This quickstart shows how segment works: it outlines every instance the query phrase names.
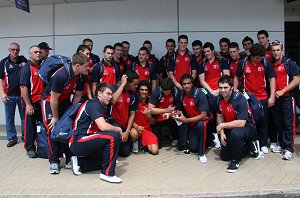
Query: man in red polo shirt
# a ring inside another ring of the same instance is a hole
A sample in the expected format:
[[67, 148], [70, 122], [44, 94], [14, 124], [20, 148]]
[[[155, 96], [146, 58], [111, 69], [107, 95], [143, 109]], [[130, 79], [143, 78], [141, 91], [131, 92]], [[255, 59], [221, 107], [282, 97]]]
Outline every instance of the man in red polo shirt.
[[109, 85], [113, 85], [116, 84], [119, 80], [120, 76], [119, 75], [119, 69], [117, 65], [113, 63], [114, 48], [110, 45], [106, 45], [103, 50], [103, 57], [102, 61], [96, 64], [93, 69], [92, 76], [92, 94], [94, 94], [96, 89], [96, 84], [99, 83], [103, 83], [105, 82], [111, 84]]
[[[196, 40], [192, 42], [192, 46], [193, 54], [191, 57], [191, 62], [192, 60], [193, 64], [197, 65], [197, 69], [201, 63], [202, 63], [204, 58], [202, 42], [200, 40]], [[194, 81], [195, 81], [195, 86], [197, 87], [201, 87], [199, 79], [199, 77], [197, 76]]]
[[154, 54], [150, 54], [152, 53], [152, 45], [151, 41], [147, 40], [145, 42], [144, 40], [143, 47], [144, 47], [148, 49], [148, 55], [147, 62], [153, 65], [157, 73], [158, 69], [158, 65], [159, 61]]
[[[279, 145], [277, 145], [271, 151], [280, 153], [284, 149], [283, 160], [289, 160], [292, 158], [294, 151], [295, 126], [295, 104], [292, 97], [292, 90], [299, 85], [300, 81], [300, 75], [299, 68], [295, 62], [290, 60], [283, 56], [283, 44], [279, 41], [275, 40], [271, 45], [272, 54], [275, 61], [273, 64], [277, 77], [276, 78], [276, 90], [275, 94], [277, 98], [273, 109], [274, 119], [274, 123], [279, 132], [278, 137]], [[270, 141], [276, 144], [277, 140], [272, 140]]]
[[191, 61], [191, 55], [187, 48], [188, 42], [188, 37], [185, 35], [180, 35], [178, 38], [178, 49], [176, 53], [174, 58], [171, 61], [168, 67], [168, 74], [174, 83], [175, 86], [180, 90], [182, 90], [182, 86], [180, 84], [180, 79], [183, 74], [191, 74], [195, 80], [197, 74], [197, 70], [196, 65], [194, 65]]
[[244, 88], [247, 92], [251, 92], [260, 101], [263, 106], [264, 116], [260, 121], [256, 123], [258, 139], [260, 142], [261, 149], [264, 154], [268, 153], [267, 143], [268, 133], [269, 112], [268, 108], [274, 106], [275, 100], [275, 93], [276, 85], [275, 80], [276, 74], [273, 67], [269, 61], [264, 58], [265, 54], [265, 48], [261, 44], [255, 43], [250, 50], [251, 55], [247, 57], [239, 63], [234, 80], [234, 90], [236, 90], [239, 86], [240, 77], [243, 77], [244, 81]]
[[124, 138], [120, 145], [119, 151], [119, 155], [123, 157], [129, 156], [130, 152], [131, 140], [129, 135], [135, 118], [135, 113], [138, 108], [137, 105], [137, 98], [136, 91], [139, 80], [138, 74], [134, 71], [128, 71], [123, 75], [119, 84], [113, 85], [113, 91], [112, 100], [110, 101], [111, 105], [111, 109], [108, 111], [111, 117], [108, 119], [111, 124], [115, 126], [120, 126], [123, 131]]
[[114, 53], [113, 60], [114, 64], [116, 64], [119, 68], [121, 77], [127, 70], [127, 68], [124, 61], [122, 55], [123, 57], [123, 45], [120, 43], [115, 43], [114, 46]]
[[264, 46], [265, 51], [265, 55], [264, 57], [269, 61], [272, 63], [273, 61], [271, 49], [269, 41], [269, 35], [267, 31], [265, 30], [262, 30], [258, 31], [257, 35], [258, 43]]
[[36, 121], [42, 122], [41, 106], [40, 101], [44, 86], [42, 81], [38, 74], [38, 71], [40, 63], [40, 49], [37, 45], [30, 46], [30, 51], [29, 53], [30, 59], [26, 65], [20, 69], [20, 75], [23, 78], [20, 78], [20, 87], [22, 100], [22, 104], [24, 115], [24, 137], [25, 143], [24, 147], [27, 152], [27, 156], [30, 158], [36, 158], [36, 147], [34, 143], [37, 136], [37, 132]]
[[229, 46], [229, 50], [230, 58], [229, 57], [228, 62], [230, 66], [230, 75], [232, 79], [234, 78], [238, 64], [241, 60], [240, 54], [240, 50], [239, 45], [235, 42], [231, 42]]
[[156, 88], [157, 84], [157, 74], [155, 69], [153, 65], [147, 61], [149, 54], [149, 52], [147, 48], [146, 47], [142, 47], [139, 49], [138, 56], [138, 62], [133, 62], [130, 68], [132, 70], [136, 72], [139, 76], [139, 80], [145, 80], [151, 83], [152, 89], [153, 90]]
[[130, 43], [128, 41], [124, 41], [122, 42], [123, 48], [123, 55], [122, 53], [123, 58], [126, 68], [129, 68], [133, 61], [134, 61], [134, 57], [133, 56], [129, 54], [130, 47]]

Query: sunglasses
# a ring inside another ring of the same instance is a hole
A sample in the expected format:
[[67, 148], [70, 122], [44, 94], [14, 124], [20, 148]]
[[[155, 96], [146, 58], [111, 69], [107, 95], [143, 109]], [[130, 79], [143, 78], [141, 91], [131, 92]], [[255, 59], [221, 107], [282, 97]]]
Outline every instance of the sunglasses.
[[278, 40], [276, 40], [272, 42], [271, 45], [271, 46], [275, 45], [279, 45], [283, 46], [283, 44]]
[[19, 49], [14, 49], [10, 48], [11, 51], [14, 51], [19, 52], [21, 50]]

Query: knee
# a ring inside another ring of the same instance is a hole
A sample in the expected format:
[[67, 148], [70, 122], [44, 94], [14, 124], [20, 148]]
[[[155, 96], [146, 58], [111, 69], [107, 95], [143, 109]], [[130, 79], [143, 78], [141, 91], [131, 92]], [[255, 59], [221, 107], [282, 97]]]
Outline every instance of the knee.
[[137, 140], [139, 138], [139, 134], [137, 130], [134, 128], [132, 128], [130, 132], [130, 136], [133, 141]]
[[242, 138], [242, 131], [241, 130], [243, 129], [239, 128], [234, 128], [230, 133], [229, 135], [232, 140], [237, 140]]

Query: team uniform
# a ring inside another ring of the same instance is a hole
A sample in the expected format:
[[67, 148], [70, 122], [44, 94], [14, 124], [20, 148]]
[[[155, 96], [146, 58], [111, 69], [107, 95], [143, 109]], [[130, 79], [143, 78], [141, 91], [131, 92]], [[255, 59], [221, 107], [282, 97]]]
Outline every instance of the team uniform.
[[155, 69], [153, 65], [152, 64], [147, 62], [146, 65], [147, 66], [142, 66], [138, 61], [137, 63], [133, 62], [130, 68], [137, 73], [139, 77], [139, 81], [144, 80], [145, 80], [151, 83], [153, 80], [157, 80], [157, 74]]
[[[194, 55], [192, 55], [191, 58], [192, 64], [195, 65], [196, 65], [197, 71], [203, 61], [204, 57], [202, 55], [197, 61], [197, 57]], [[198, 74], [194, 81], [195, 88], [196, 87], [200, 88], [202, 87], [200, 83], [199, 77]]]
[[268, 97], [268, 90], [269, 84], [266, 79], [270, 79], [277, 76], [273, 67], [270, 62], [266, 60], [267, 65], [264, 66], [264, 60], [256, 65], [252, 64], [250, 60], [250, 56], [249, 55], [248, 60], [245, 64], [244, 68], [242, 71], [243, 62], [244, 61], [240, 62], [236, 71], [236, 76], [243, 77], [243, 82], [245, 90], [254, 94], [256, 98], [260, 101], [263, 106], [264, 116], [265, 117], [258, 122], [254, 124], [256, 124], [258, 138], [261, 147], [265, 146], [267, 145], [268, 127], [269, 113], [267, 101]]
[[[138, 110], [137, 101], [137, 96], [135, 92], [132, 92], [124, 90], [123, 91], [116, 104], [110, 106], [108, 110], [109, 117], [109, 121], [112, 125], [121, 127], [123, 131], [125, 131], [127, 127], [130, 112], [134, 111], [134, 112]], [[119, 151], [119, 155], [123, 157], [127, 157], [130, 153], [130, 149], [131, 141], [129, 137], [127, 141], [128, 142], [122, 142], [120, 145]], [[114, 92], [118, 89], [119, 85], [115, 84], [114, 86], [113, 84], [113, 92]]]
[[[182, 123], [179, 127], [179, 150], [184, 150], [189, 149], [191, 152], [198, 153], [198, 155], [203, 156], [205, 153], [206, 144], [205, 146], [206, 137], [207, 131], [206, 133], [207, 125], [209, 119], [205, 120], [200, 120], [196, 122], [190, 123]], [[209, 108], [207, 99], [204, 93], [199, 89], [194, 87], [191, 91], [190, 95], [186, 95], [183, 90], [180, 97], [182, 101], [178, 102], [177, 109], [183, 112], [184, 116], [188, 118], [197, 116], [202, 112], [207, 112], [209, 115]], [[196, 97], [196, 101], [195, 98], [193, 98]]]
[[30, 99], [31, 105], [33, 106], [34, 110], [34, 114], [32, 115], [28, 115], [26, 111], [26, 104], [24, 100], [22, 100], [22, 104], [24, 115], [24, 138], [25, 142], [24, 147], [27, 151], [32, 151], [36, 152], [36, 147], [34, 143], [36, 139], [37, 135], [36, 122], [38, 121], [42, 123], [42, 120], [41, 105], [40, 101], [44, 87], [44, 84], [40, 77], [39, 78], [38, 72], [39, 66], [30, 61], [28, 61], [28, 62], [20, 71], [20, 76], [22, 76], [22, 78], [20, 78], [20, 85], [23, 85], [27, 87], [28, 91], [28, 95]]
[[22, 67], [21, 63], [27, 62], [27, 59], [23, 56], [19, 56], [16, 62], [12, 61], [10, 57], [11, 56], [9, 56], [0, 61], [0, 79], [3, 79], [4, 87], [4, 91], [7, 95], [8, 101], [7, 99], [7, 103], [4, 104], [5, 110], [6, 130], [7, 136], [7, 140], [11, 141], [12, 140], [17, 141], [17, 134], [15, 126], [15, 112], [16, 106], [17, 104], [21, 120], [22, 134], [22, 138], [23, 140], [24, 132], [24, 118], [22, 109], [21, 105], [20, 94], [20, 88], [19, 84], [20, 80], [20, 70]]
[[[169, 107], [170, 106], [175, 106], [176, 103], [175, 103], [177, 95], [175, 91], [175, 87], [173, 92], [167, 96], [163, 94], [161, 87], [157, 87], [152, 93], [149, 100], [149, 103], [153, 105], [157, 108], [164, 109]], [[175, 121], [175, 120], [170, 118], [166, 120], [163, 118], [163, 114], [157, 114], [155, 120], [156, 120], [153, 126], [153, 130], [155, 134], [158, 139], [159, 146], [161, 147], [162, 136], [161, 132], [163, 127], [168, 126], [170, 127], [172, 138], [174, 140], [178, 140], [178, 127]]]
[[267, 49], [265, 49], [265, 56], [264, 57], [271, 63], [273, 63], [273, 58], [270, 43]]
[[[279, 134], [278, 140], [281, 147], [285, 150], [285, 149], [293, 153], [294, 151], [294, 139], [296, 134], [295, 117], [295, 103], [292, 97], [291, 92], [287, 92], [277, 99], [273, 108], [274, 120], [275, 125], [278, 130]], [[287, 63], [287, 58], [283, 57], [281, 62], [278, 64], [273, 63], [273, 66], [277, 76], [276, 79], [276, 91], [279, 91], [288, 86], [293, 77], [300, 75], [299, 69], [295, 62], [291, 61]], [[285, 63], [288, 65], [288, 71], [286, 70]]]
[[104, 83], [105, 82], [111, 84], [109, 85], [113, 85], [117, 83], [120, 79], [120, 74], [119, 69], [117, 65], [113, 63], [111, 65], [104, 61], [104, 58], [101, 62], [94, 66], [92, 74], [92, 82], [100, 83]]
[[135, 60], [134, 56], [128, 54], [128, 56], [127, 57], [123, 56], [123, 60], [126, 68], [129, 68], [131, 65], [133, 61], [134, 63], [134, 58]]
[[157, 73], [159, 74], [163, 74], [163, 79], [167, 78], [168, 76], [167, 71], [168, 65], [169, 65], [171, 60], [172, 60], [173, 57], [174, 59], [175, 52], [174, 52], [170, 55], [169, 53], [165, 53], [167, 54], [165, 55], [160, 59]]
[[159, 61], [155, 56], [154, 54], [151, 54], [147, 60], [148, 63], [153, 65], [154, 68], [156, 73], [158, 73], [159, 69]]
[[157, 138], [153, 132], [150, 122], [147, 116], [144, 114], [143, 113], [145, 109], [148, 109], [148, 101], [145, 102], [147, 103], [143, 103], [143, 102], [139, 100], [138, 103], [138, 110], [136, 111], [135, 118], [134, 122], [139, 126], [145, 127], [144, 128], [141, 134], [141, 142], [143, 147], [153, 144], [158, 144], [158, 142]]
[[[226, 102], [222, 96], [219, 96], [218, 103], [218, 114], [222, 114], [226, 122], [230, 122], [236, 120], [246, 120], [246, 125], [243, 127], [237, 127], [230, 130], [225, 128], [224, 131], [226, 136], [226, 140], [227, 146], [222, 145], [220, 155], [221, 159], [225, 161], [234, 160], [238, 162], [242, 159], [243, 155], [249, 152], [249, 147], [246, 147], [247, 143], [248, 142], [256, 140], [256, 133], [255, 126], [252, 119], [251, 111], [249, 107], [246, 99], [241, 93], [237, 92], [232, 92], [232, 93], [227, 102]], [[239, 94], [236, 98], [235, 108], [233, 105], [233, 99], [235, 94]]]
[[78, 112], [73, 125], [74, 134], [71, 138], [69, 143], [72, 153], [78, 156], [78, 163], [80, 167], [80, 171], [84, 173], [85, 172], [101, 169], [101, 173], [107, 176], [115, 176], [115, 168], [116, 162], [120, 141], [120, 136], [117, 132], [111, 131], [100, 131], [95, 121], [97, 119], [104, 116], [106, 110], [106, 106], [99, 101], [98, 97], [94, 97], [94, 98], [87, 101], [81, 105]]
[[121, 77], [127, 70], [127, 68], [125, 62], [123, 61], [123, 57], [122, 59], [121, 57], [120, 62], [118, 62], [115, 60], [114, 59], [113, 64], [117, 65], [119, 69], [120, 75]]
[[171, 61], [168, 67], [168, 72], [173, 72], [176, 80], [178, 82], [180, 82], [180, 79], [183, 74], [192, 74], [193, 69], [194, 70], [197, 70], [197, 65], [192, 62], [191, 60], [191, 56], [188, 50], [187, 52], [186, 50], [185, 54], [181, 55], [177, 52], [176, 51], [175, 56]]
[[242, 59], [240, 57], [238, 60], [234, 60], [231, 58], [229, 58], [228, 61], [228, 63], [230, 67], [230, 76], [233, 80], [238, 66], [239, 62], [241, 62]]
[[215, 60], [211, 63], [208, 61], [204, 61], [198, 68], [198, 76], [204, 73], [205, 78], [205, 82], [209, 85], [212, 90], [214, 90], [218, 89], [218, 81], [221, 76], [223, 72], [223, 70], [230, 70], [230, 67], [227, 62], [222, 59], [215, 58]]
[[63, 66], [54, 73], [50, 78], [50, 82], [45, 88], [42, 95], [42, 112], [43, 122], [48, 132], [48, 143], [50, 152], [49, 163], [60, 163], [59, 158], [61, 155], [61, 146], [64, 151], [67, 157], [66, 156], [67, 163], [70, 158], [69, 154], [70, 156], [68, 145], [63, 144], [55, 142], [50, 138], [50, 131], [48, 125], [52, 118], [52, 112], [50, 104], [51, 92], [62, 93], [58, 99], [58, 113], [60, 118], [68, 107], [72, 105], [70, 99], [71, 93], [72, 95], [73, 90], [78, 91], [83, 91], [85, 83], [85, 79], [80, 76], [82, 75], [74, 76], [74, 72], [72, 66], [69, 67]]

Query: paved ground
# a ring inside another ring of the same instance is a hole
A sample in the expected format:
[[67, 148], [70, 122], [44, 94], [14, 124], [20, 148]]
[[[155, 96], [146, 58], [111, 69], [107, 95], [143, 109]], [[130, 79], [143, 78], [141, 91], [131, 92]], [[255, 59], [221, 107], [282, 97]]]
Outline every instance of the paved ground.
[[[31, 197], [35, 196], [40, 197], [50, 196], [59, 197], [68, 197], [86, 196], [93, 197], [104, 196], [120, 197], [121, 194], [127, 197], [222, 197], [243, 196], [254, 197], [258, 196], [269, 197], [300, 197], [300, 141], [297, 141], [298, 150], [293, 161], [283, 161], [280, 154], [269, 153], [263, 159], [257, 160], [246, 158], [241, 163], [240, 170], [236, 173], [230, 174], [225, 171], [229, 163], [220, 160], [218, 156], [220, 150], [210, 149], [208, 152], [208, 163], [203, 165], [198, 160], [196, 155], [184, 156], [178, 153], [175, 148], [169, 147], [165, 147], [160, 150], [160, 154], [156, 156], [141, 152], [137, 154], [132, 155], [127, 159], [119, 158], [119, 163], [116, 170], [117, 175], [123, 179], [123, 183], [119, 184], [110, 184], [100, 180], [98, 171], [93, 172], [79, 176], [74, 176], [71, 170], [62, 169], [60, 175], [50, 175], [48, 171], [49, 165], [47, 160], [43, 159], [29, 159], [25, 154], [22, 142], [11, 148], [6, 148], [7, 140], [0, 140], [0, 197]], [[5, 136], [4, 132], [0, 132], [0, 136]]]

